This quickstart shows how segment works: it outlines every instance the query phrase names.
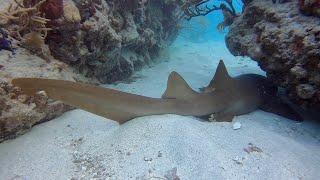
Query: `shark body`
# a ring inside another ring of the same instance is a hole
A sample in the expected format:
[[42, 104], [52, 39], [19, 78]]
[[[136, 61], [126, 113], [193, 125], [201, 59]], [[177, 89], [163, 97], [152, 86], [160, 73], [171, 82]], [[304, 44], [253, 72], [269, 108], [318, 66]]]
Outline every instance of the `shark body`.
[[232, 121], [233, 117], [251, 112], [259, 108], [263, 110], [281, 115], [294, 120], [303, 120], [300, 116], [287, 105], [279, 101], [276, 95], [276, 87], [271, 85], [264, 76], [253, 74], [245, 74], [232, 78], [228, 73], [223, 61], [220, 61], [214, 77], [208, 86], [204, 88], [203, 92], [195, 92], [178, 73], [172, 72], [168, 79], [166, 92], [159, 98], [154, 98], [137, 95], [102, 87], [68, 81], [34, 78], [17, 78], [12, 81], [13, 85], [20, 87], [25, 93], [31, 95], [39, 91], [45, 91], [50, 98], [61, 101], [65, 103], [85, 110], [104, 117], [123, 123], [137, 117], [150, 115], [171, 114], [176, 114], [186, 116], [208, 117], [213, 114], [215, 121]]

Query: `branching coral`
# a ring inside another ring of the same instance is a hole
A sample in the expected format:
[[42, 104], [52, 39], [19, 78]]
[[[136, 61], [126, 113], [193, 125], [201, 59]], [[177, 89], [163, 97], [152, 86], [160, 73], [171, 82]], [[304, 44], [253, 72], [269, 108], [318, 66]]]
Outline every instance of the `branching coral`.
[[32, 32], [37, 32], [45, 38], [47, 36], [47, 32], [51, 29], [46, 26], [50, 19], [44, 18], [44, 14], [40, 10], [41, 6], [48, 0], [43, 0], [36, 2], [36, 4], [34, 0], [25, 0], [21, 1], [15, 0], [10, 5], [5, 11], [0, 12], [1, 25], [7, 28], [11, 36], [12, 36], [19, 40], [23, 40], [24, 38], [23, 36]]
[[[233, 4], [233, 0], [223, 0], [219, 1], [219, 5], [217, 5], [213, 4], [214, 0], [173, 0], [168, 2], [174, 2], [180, 4], [181, 9], [184, 13], [184, 17], [188, 20], [192, 19], [193, 17], [204, 16], [205, 16], [214, 11], [221, 10], [224, 16], [224, 21], [220, 23], [217, 27], [217, 29], [221, 31], [226, 27], [230, 25], [231, 25], [234, 20], [238, 15]], [[246, 4], [244, 0], [243, 1], [244, 5]]]
[[210, 5], [208, 4], [214, 2], [210, 0], [186, 0], [182, 3], [181, 8], [185, 14], [187, 19], [189, 20], [193, 17], [202, 16], [204, 16], [214, 11], [219, 10], [227, 11], [233, 16], [237, 16], [236, 11], [233, 5], [233, 0], [223, 0], [219, 6], [215, 5]]
[[49, 49], [45, 44], [45, 40], [47, 36], [49, 31], [54, 30], [53, 21], [58, 18], [62, 17], [64, 10], [63, 4], [63, 0], [12, 0], [10, 4], [4, 10], [0, 12], [0, 25], [4, 27], [10, 36], [14, 38], [19, 41], [21, 45], [44, 58], [44, 59], [49, 60], [51, 57]]

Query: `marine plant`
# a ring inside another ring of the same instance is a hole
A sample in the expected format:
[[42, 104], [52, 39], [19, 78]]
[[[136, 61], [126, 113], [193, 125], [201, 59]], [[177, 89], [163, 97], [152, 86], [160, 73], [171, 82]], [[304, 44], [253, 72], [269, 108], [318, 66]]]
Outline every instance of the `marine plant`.
[[[224, 16], [224, 21], [220, 23], [217, 27], [217, 29], [221, 31], [226, 27], [232, 24], [233, 21], [238, 15], [235, 8], [233, 4], [233, 0], [223, 0], [219, 1], [215, 0], [167, 0], [167, 2], [174, 2], [179, 4], [184, 14], [185, 19], [190, 20], [195, 17], [201, 16], [205, 16], [214, 11], [222, 11], [222, 12]], [[244, 5], [246, 4], [245, 0], [242, 0], [242, 1]], [[214, 4], [215, 2], [219, 2], [219, 5]]]

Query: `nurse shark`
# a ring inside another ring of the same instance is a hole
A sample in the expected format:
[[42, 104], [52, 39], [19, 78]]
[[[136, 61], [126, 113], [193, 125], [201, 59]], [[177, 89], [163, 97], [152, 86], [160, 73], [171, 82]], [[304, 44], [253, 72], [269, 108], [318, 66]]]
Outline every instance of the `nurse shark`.
[[216, 121], [225, 121], [230, 122], [236, 116], [246, 114], [259, 109], [280, 115], [293, 120], [302, 120], [301, 116], [285, 103], [283, 103], [277, 95], [277, 87], [271, 84], [266, 77], [255, 74], [245, 74], [234, 77], [230, 77], [222, 60], [221, 59], [214, 76], [210, 83], [202, 92], [198, 92], [192, 89], [182, 77], [176, 72], [172, 72], [169, 76], [167, 83], [167, 88], [161, 98], [153, 98], [124, 92], [116, 90], [82, 83], [60, 80], [36, 78], [17, 78], [12, 80], [13, 85], [20, 87], [26, 94], [32, 95], [39, 91], [45, 91], [49, 98], [61, 101], [65, 103], [118, 122], [121, 124], [137, 117], [152, 115], [170, 114], [174, 114], [186, 116], [194, 116], [209, 119], [213, 119]]

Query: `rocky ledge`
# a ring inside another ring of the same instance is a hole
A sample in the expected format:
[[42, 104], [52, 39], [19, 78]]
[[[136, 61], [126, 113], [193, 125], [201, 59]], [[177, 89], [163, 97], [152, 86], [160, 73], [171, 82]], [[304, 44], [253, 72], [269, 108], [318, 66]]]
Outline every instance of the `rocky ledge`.
[[73, 0], [74, 4], [79, 11], [77, 15], [69, 15], [76, 17], [82, 17], [69, 22], [56, 20], [55, 29], [48, 34], [47, 42], [54, 57], [67, 63], [75, 67], [83, 74], [90, 77], [96, 77], [101, 83], [109, 83], [129, 77], [133, 71], [140, 68], [144, 65], [150, 63], [151, 60], [158, 56], [159, 52], [175, 39], [178, 33], [178, 25], [177, 13], [178, 7], [175, 3], [163, 1], [155, 0]]
[[227, 45], [232, 54], [239, 56], [248, 56], [258, 62], [259, 66], [266, 72], [268, 77], [278, 85], [286, 89], [289, 98], [302, 107], [320, 110], [320, 19], [318, 18], [319, 6], [312, 6], [312, 9], [308, 4], [303, 1], [299, 1], [289, 0], [276, 4], [271, 1], [267, 1], [253, 0], [248, 3], [242, 15], [236, 18], [234, 22], [230, 27], [230, 31], [226, 38]]

